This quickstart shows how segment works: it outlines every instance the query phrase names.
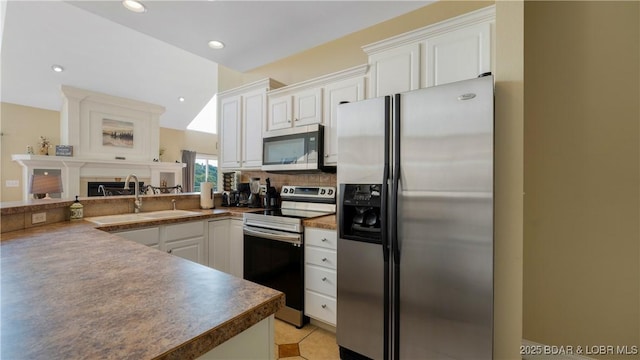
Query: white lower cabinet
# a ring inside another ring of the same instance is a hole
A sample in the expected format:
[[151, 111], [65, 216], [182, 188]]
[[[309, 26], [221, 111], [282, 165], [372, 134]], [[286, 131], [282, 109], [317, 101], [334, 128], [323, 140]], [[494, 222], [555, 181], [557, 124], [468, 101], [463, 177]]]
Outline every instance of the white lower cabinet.
[[241, 278], [243, 277], [243, 244], [242, 219], [221, 219], [219, 220], [212, 220], [208, 222], [209, 237], [208, 244], [208, 266]]
[[305, 228], [305, 314], [310, 317], [325, 322], [336, 327], [337, 268], [337, 232], [334, 230], [329, 230], [313, 228]]
[[240, 219], [230, 219], [229, 233], [230, 247], [230, 256], [229, 273], [239, 278], [243, 278], [244, 251], [243, 240], [243, 221]]
[[170, 254], [181, 257], [188, 260], [202, 264], [205, 264], [204, 257], [204, 237], [196, 237], [198, 238], [193, 238], [168, 242], [165, 243], [165, 251]]
[[230, 244], [229, 239], [229, 219], [222, 219], [220, 220], [213, 220], [208, 222], [208, 230], [209, 234], [208, 245], [208, 266], [215, 269], [229, 273], [229, 248]]
[[169, 253], [201, 264], [206, 265], [205, 242], [205, 234], [204, 221], [198, 221], [169, 225], [165, 225], [161, 227], [161, 232], [164, 243], [164, 247], [162, 249]]
[[122, 237], [177, 256], [205, 265], [207, 265], [205, 249], [206, 240], [205, 223], [203, 220], [195, 221], [177, 224], [167, 225], [123, 231], [113, 233]]
[[274, 327], [275, 320], [274, 315], [273, 314], [261, 321], [228, 340], [196, 359], [198, 360], [239, 359], [274, 359], [274, 353], [276, 353], [274, 337], [275, 336]]
[[243, 278], [243, 226], [242, 219], [223, 218], [214, 220], [203, 220], [122, 231], [113, 233], [125, 238], [210, 267], [230, 274], [240, 278]]

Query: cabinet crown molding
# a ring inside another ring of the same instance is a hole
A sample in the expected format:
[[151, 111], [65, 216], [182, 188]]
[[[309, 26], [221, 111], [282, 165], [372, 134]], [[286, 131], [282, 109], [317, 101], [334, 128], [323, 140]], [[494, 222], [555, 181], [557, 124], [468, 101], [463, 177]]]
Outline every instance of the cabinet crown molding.
[[495, 4], [487, 7], [480, 9], [448, 19], [411, 31], [367, 45], [363, 46], [362, 50], [369, 56], [400, 46], [425, 40], [428, 38], [469, 26], [482, 23], [495, 21]]
[[358, 76], [364, 76], [368, 72], [369, 64], [363, 64], [336, 72], [328, 74], [315, 78], [290, 85], [275, 90], [269, 91], [268, 96], [276, 95], [282, 95], [289, 92], [293, 92], [307, 88], [318, 87], [334, 82]]
[[266, 78], [264, 79], [242, 85], [238, 87], [220, 92], [217, 97], [225, 97], [239, 95], [243, 94], [249, 91], [263, 89], [267, 91], [285, 86], [286, 85], [282, 83], [270, 78]]

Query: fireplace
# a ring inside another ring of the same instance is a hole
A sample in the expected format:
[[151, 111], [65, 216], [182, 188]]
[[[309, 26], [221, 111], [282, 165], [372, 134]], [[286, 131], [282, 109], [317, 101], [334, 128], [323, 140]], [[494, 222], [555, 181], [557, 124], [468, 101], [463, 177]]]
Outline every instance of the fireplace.
[[[128, 195], [133, 195], [135, 190], [135, 182], [129, 182], [129, 189], [124, 189], [125, 182], [88, 182], [87, 193], [88, 197], [97, 196], [105, 196]], [[139, 182], [139, 188], [142, 195], [144, 192], [144, 182]]]

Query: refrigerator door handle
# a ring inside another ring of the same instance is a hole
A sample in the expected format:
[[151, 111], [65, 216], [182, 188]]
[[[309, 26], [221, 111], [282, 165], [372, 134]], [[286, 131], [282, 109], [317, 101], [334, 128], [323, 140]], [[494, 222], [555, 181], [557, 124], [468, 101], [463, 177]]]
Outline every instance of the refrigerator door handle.
[[[401, 109], [400, 105], [401, 95], [396, 93], [394, 101], [393, 131], [394, 137], [393, 142], [392, 187], [391, 196], [392, 202], [390, 207], [391, 219], [398, 219], [398, 201], [399, 193], [400, 171], [400, 125]], [[391, 246], [394, 264], [399, 264], [400, 260], [400, 255], [398, 239], [398, 234], [397, 221], [391, 221]]]
[[[391, 106], [392, 104], [390, 96], [385, 96], [385, 103], [384, 144], [384, 156], [383, 179], [381, 186], [381, 233], [383, 250], [384, 270], [384, 280], [383, 303], [384, 308], [383, 329], [384, 339], [390, 339], [390, 324], [391, 320], [390, 307], [391, 300], [390, 279], [390, 247], [388, 225], [390, 219], [388, 211], [389, 187], [390, 174], [391, 142]], [[390, 345], [389, 341], [385, 341], [383, 347], [383, 360], [389, 360], [390, 352]]]
[[390, 247], [388, 230], [387, 225], [389, 220], [388, 213], [389, 182], [390, 172], [390, 155], [391, 113], [391, 96], [385, 96], [385, 114], [384, 137], [384, 156], [383, 177], [381, 185], [381, 232], [381, 237], [383, 248], [383, 259], [385, 262], [389, 261]]
[[394, 299], [391, 305], [392, 339], [391, 360], [400, 360], [400, 351], [399, 347], [400, 335], [400, 324], [399, 320], [400, 308], [399, 300], [400, 290], [400, 253], [398, 237], [398, 207], [400, 172], [400, 140], [401, 98], [401, 94], [396, 94], [394, 100], [393, 132], [394, 136], [393, 141], [392, 186], [390, 211], [391, 213], [391, 228], [391, 247], [393, 262], [391, 273], [393, 278], [391, 281], [391, 298]]

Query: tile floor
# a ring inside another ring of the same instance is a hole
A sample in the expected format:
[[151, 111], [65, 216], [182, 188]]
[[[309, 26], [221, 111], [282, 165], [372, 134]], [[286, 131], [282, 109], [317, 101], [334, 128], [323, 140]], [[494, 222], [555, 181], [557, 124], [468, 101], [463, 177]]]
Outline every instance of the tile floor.
[[339, 352], [334, 333], [311, 324], [305, 325], [302, 329], [298, 329], [294, 326], [276, 319], [275, 324], [275, 343], [276, 359], [298, 360], [302, 359], [311, 360], [339, 360]]

